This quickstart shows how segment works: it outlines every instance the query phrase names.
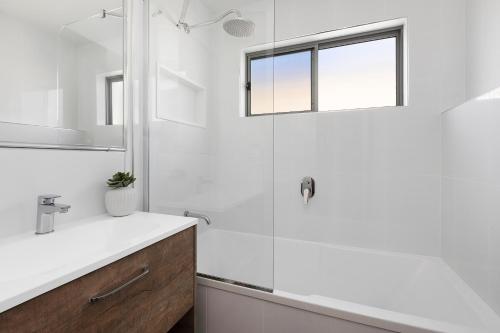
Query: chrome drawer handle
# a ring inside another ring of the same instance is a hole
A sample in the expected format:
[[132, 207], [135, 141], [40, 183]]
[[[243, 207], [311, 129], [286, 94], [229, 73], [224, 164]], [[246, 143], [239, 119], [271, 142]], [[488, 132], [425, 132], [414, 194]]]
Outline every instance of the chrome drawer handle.
[[146, 276], [150, 271], [148, 266], [145, 266], [142, 271], [141, 274], [135, 277], [118, 287], [114, 289], [100, 295], [97, 295], [89, 299], [89, 303], [93, 304], [115, 294], [116, 293], [122, 290], [130, 285]]

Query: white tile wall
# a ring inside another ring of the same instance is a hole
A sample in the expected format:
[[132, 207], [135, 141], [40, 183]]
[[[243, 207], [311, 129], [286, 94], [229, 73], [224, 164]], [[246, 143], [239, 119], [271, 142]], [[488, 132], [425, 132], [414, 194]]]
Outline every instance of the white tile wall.
[[123, 170], [124, 164], [124, 152], [105, 152], [17, 149], [0, 148], [0, 172], [2, 179], [0, 190], [0, 237], [6, 236], [35, 229], [36, 219], [37, 196], [41, 194], [53, 193], [63, 195], [58, 201], [72, 206], [68, 214], [56, 214], [56, 225], [81, 218], [104, 213], [104, 193], [106, 189], [106, 181], [114, 172]]
[[[276, 116], [274, 122], [275, 231], [278, 236], [357, 246], [438, 256], [441, 252], [441, 142], [440, 112], [463, 101], [465, 92], [465, 59], [460, 56], [449, 62], [447, 55], [465, 53], [464, 26], [465, 18], [463, 1], [398, 1], [386, 0], [370, 1], [276, 0], [276, 39], [281, 39], [399, 17], [408, 18], [409, 66], [409, 106], [404, 108], [385, 108], [361, 111], [286, 115]], [[316, 178], [317, 193], [308, 207], [302, 206], [298, 183], [304, 175]], [[440, 89], [445, 84], [447, 89]]]
[[500, 122], [500, 99], [478, 99], [443, 114], [443, 145], [444, 151], [443, 164], [444, 168], [443, 189], [443, 254], [445, 259], [478, 294], [500, 314], [499, 274], [500, 250], [500, 207], [500, 177], [498, 172], [500, 165], [500, 133], [498, 129]]
[[[151, 210], [164, 213], [181, 214], [185, 209], [206, 214], [211, 217], [213, 224], [209, 227], [252, 233], [273, 235], [273, 117], [241, 118], [239, 112], [239, 75], [241, 48], [273, 40], [273, 25], [267, 22], [274, 17], [272, 0], [245, 2], [239, 9], [257, 23], [256, 35], [252, 38], [238, 39], [227, 35], [220, 25], [192, 31], [189, 35], [182, 32], [162, 16], [151, 20], [151, 74], [155, 71], [157, 61], [204, 86], [207, 94], [207, 127], [196, 127], [168, 121], [154, 120], [150, 129], [150, 188]], [[219, 3], [221, 12], [229, 9], [218, 2], [191, 1], [188, 20], [201, 22], [217, 15], [219, 9], [211, 8]], [[272, 279], [272, 247], [267, 247], [262, 262], [263, 269], [253, 271], [260, 281], [267, 281], [266, 286], [271, 287]], [[152, 0], [152, 5], [172, 13], [180, 13], [182, 1]], [[247, 256], [252, 258], [254, 246], [245, 247]], [[217, 264], [215, 257], [210, 257], [209, 267]], [[227, 248], [240, 245], [230, 241]], [[199, 231], [204, 233], [206, 226], [200, 226]], [[151, 108], [153, 118], [156, 110]]]
[[[135, 162], [136, 187], [142, 189], [141, 136], [136, 134], [134, 143], [136, 160], [132, 161], [133, 154], [121, 152], [105, 152], [93, 151], [18, 149], [0, 148], [0, 174], [2, 178], [0, 189], [0, 238], [23, 232], [35, 231], [36, 217], [37, 196], [41, 194], [52, 193], [63, 195], [58, 201], [72, 206], [68, 214], [56, 214], [56, 227], [63, 223], [91, 216], [105, 213], [104, 200], [104, 194], [107, 189], [106, 180], [116, 172], [126, 169], [131, 170], [131, 165]], [[132, 47], [133, 51], [130, 57], [133, 70], [130, 74], [134, 89], [133, 103], [132, 108], [135, 116], [140, 120], [140, 111], [139, 107], [141, 100], [139, 78], [142, 78], [142, 62], [140, 48]], [[141, 23], [142, 7], [142, 2], [138, 1], [126, 0], [133, 16], [132, 22], [133, 44], [142, 45], [142, 27]], [[140, 133], [142, 127], [136, 124], [136, 133]], [[127, 139], [132, 140], [131, 134]], [[140, 201], [138, 207], [142, 207]]]
[[[240, 9], [257, 22], [256, 36], [248, 39], [236, 39], [226, 35], [218, 26], [188, 35], [182, 34], [166, 20], [154, 21], [152, 30], [153, 36], [152, 65], [158, 60], [207, 85], [208, 101], [207, 128], [193, 128], [178, 124], [153, 124], [151, 131], [151, 206], [153, 210], [178, 214], [188, 208], [209, 214], [214, 222], [212, 227], [230, 230], [280, 236], [341, 244], [431, 255], [441, 255], [441, 145], [440, 112], [462, 102], [465, 97], [465, 60], [462, 56], [465, 52], [465, 0], [414, 1], [410, 0], [310, 0], [275, 0], [275, 10], [271, 1], [246, 2]], [[246, 46], [399, 17], [408, 18], [410, 88], [409, 107], [309, 115], [304, 114], [249, 118], [240, 117], [239, 96], [240, 52]], [[302, 206], [298, 183], [305, 176], [313, 176], [317, 182], [317, 194], [308, 207]], [[192, 3], [192, 18], [202, 19], [209, 16], [210, 8], [196, 1]], [[155, 5], [177, 12], [179, 3], [156, 1]]]
[[[393, 111], [358, 111], [334, 114], [306, 115], [290, 115], [276, 118], [275, 130], [277, 134], [275, 138], [275, 223], [278, 236], [373, 248], [428, 254], [440, 254], [440, 182], [439, 145], [434, 144], [440, 140], [439, 119], [434, 117], [403, 115]], [[314, 176], [316, 183], [316, 194], [307, 207], [302, 204], [298, 186], [302, 176]]]
[[497, 64], [500, 57], [500, 49], [496, 43], [490, 41], [498, 39], [500, 32], [500, 22], [497, 15], [500, 11], [500, 2], [496, 0], [467, 0], [467, 38], [468, 42], [467, 65], [467, 93], [469, 98], [476, 97], [490, 90], [500, 86], [500, 69]]

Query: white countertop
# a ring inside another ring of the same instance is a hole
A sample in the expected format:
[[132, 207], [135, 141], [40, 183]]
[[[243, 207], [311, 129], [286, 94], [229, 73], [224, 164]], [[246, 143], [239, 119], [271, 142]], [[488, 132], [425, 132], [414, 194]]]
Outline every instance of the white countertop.
[[4, 311], [118, 260], [179, 232], [197, 224], [197, 219], [176, 216], [139, 212], [126, 217], [116, 218], [105, 215], [57, 226], [55, 232], [43, 235], [35, 235], [34, 231], [8, 238], [0, 239], [0, 312]]

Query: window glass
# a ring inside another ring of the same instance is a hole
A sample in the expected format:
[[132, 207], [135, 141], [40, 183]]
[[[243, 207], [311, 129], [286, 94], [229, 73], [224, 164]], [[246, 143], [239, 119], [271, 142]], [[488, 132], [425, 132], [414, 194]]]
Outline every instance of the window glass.
[[123, 79], [121, 80], [112, 82], [111, 87], [111, 93], [112, 115], [112, 120], [113, 125], [122, 125], [123, 123], [124, 108], [123, 107]]
[[318, 97], [319, 111], [342, 110], [390, 106], [397, 106], [397, 90], [396, 37], [322, 49], [319, 50], [318, 59]]
[[273, 111], [273, 62], [272, 57], [265, 57], [251, 60], [250, 67], [251, 72], [250, 105], [250, 109], [249, 111], [250, 115], [256, 115], [272, 113]]
[[311, 51], [305, 51], [281, 55], [274, 57], [274, 113], [305, 111], [311, 111]]
[[403, 105], [403, 48], [403, 28], [385, 31], [376, 31], [347, 38], [332, 38], [325, 34], [325, 38], [314, 41], [306, 41], [302, 38], [297, 39], [305, 42], [266, 51], [275, 55], [262, 56], [262, 51], [248, 55], [247, 62], [248, 75], [247, 115], [257, 115], [296, 112], [354, 110], [358, 109], [388, 107]]
[[251, 60], [251, 114], [254, 115], [270, 113], [279, 113], [303, 111], [311, 111], [312, 94], [311, 93], [312, 81], [311, 60], [312, 54], [310, 50], [290, 53], [263, 58]]
[[106, 106], [105, 125], [123, 125], [123, 119], [124, 107], [123, 100], [124, 96], [123, 75], [118, 75], [114, 76], [110, 76], [106, 77], [106, 85], [105, 90]]

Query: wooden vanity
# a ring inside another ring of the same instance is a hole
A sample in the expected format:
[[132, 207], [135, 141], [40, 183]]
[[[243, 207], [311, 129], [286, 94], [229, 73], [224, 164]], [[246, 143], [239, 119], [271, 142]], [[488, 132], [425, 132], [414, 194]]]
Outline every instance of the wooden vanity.
[[[195, 261], [196, 227], [192, 226], [125, 257], [5, 311], [0, 314], [0, 332], [160, 332], [186, 331], [194, 332], [193, 313], [195, 290]], [[172, 329], [183, 318], [183, 324]]]

